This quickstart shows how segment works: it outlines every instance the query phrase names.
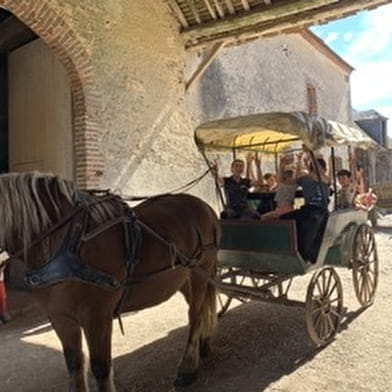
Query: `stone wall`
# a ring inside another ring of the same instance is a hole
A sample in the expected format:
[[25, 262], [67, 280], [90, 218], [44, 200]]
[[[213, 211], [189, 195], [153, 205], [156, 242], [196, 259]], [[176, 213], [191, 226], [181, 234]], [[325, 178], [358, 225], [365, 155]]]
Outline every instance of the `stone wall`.
[[[219, 118], [230, 117], [258, 112], [275, 111], [307, 111], [307, 98], [306, 89], [308, 82], [315, 87], [317, 96], [318, 115], [346, 124], [351, 124], [351, 111], [349, 74], [320, 52], [299, 34], [291, 34], [261, 39], [238, 46], [223, 49], [204, 75], [191, 91], [186, 101], [194, 124]], [[190, 75], [203, 56], [188, 53], [186, 73]], [[337, 155], [342, 156], [344, 162], [347, 161], [347, 147], [337, 148]], [[271, 158], [267, 169], [273, 171], [275, 166]], [[324, 156], [328, 155], [329, 151], [324, 151]]]
[[[68, 0], [61, 3], [72, 20], [75, 30], [81, 32], [85, 44], [89, 46], [92, 62], [95, 69], [95, 82], [99, 87], [102, 104], [101, 119], [104, 127], [99, 139], [104, 158], [105, 167], [100, 186], [113, 188], [126, 194], [139, 195], [149, 195], [170, 190], [187, 182], [206, 169], [193, 143], [193, 132], [184, 103], [184, 94], [183, 71], [185, 54], [182, 41], [177, 29], [177, 25], [164, 1], [149, 0], [90, 1], [82, 3], [76, 0]], [[202, 189], [207, 187], [201, 186], [198, 192], [203, 195]]]
[[[85, 0], [0, 0], [0, 5], [12, 12], [32, 29], [51, 47], [67, 69], [73, 94], [76, 179], [80, 185], [110, 187], [128, 194], [147, 195], [170, 190], [200, 175], [206, 167], [194, 144], [193, 131], [198, 124], [209, 119], [246, 114], [259, 111], [278, 110], [306, 110], [306, 83], [312, 83], [317, 89], [319, 114], [343, 122], [350, 121], [349, 79], [337, 66], [298, 35], [287, 35], [255, 41], [239, 46], [224, 49], [202, 78], [189, 93], [185, 93], [185, 82], [202, 58], [196, 53], [186, 53], [175, 19], [164, 1], [150, 0]], [[211, 178], [206, 178], [192, 191], [214, 204], [216, 199]]]

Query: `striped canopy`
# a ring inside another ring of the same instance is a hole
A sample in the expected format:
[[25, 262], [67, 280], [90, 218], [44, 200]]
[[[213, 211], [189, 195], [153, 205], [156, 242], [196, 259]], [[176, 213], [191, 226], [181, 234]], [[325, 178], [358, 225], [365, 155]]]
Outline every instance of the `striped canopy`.
[[200, 125], [195, 131], [196, 142], [201, 150], [227, 150], [238, 149], [271, 153], [277, 153], [298, 147], [303, 143], [313, 151], [326, 146], [333, 147], [343, 145], [348, 145], [364, 149], [376, 147], [376, 142], [358, 127], [351, 127], [319, 117], [312, 117], [302, 112], [272, 112], [213, 121]]

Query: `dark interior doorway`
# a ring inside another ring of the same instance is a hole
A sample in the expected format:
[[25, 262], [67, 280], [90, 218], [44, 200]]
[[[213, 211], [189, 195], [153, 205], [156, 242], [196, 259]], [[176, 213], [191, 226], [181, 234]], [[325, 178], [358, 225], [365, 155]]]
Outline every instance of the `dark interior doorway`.
[[0, 173], [7, 172], [9, 168], [8, 165], [8, 81], [7, 57], [9, 52], [37, 38], [34, 32], [32, 31], [8, 11], [0, 8]]
[[8, 171], [8, 116], [7, 93], [7, 59], [6, 55], [0, 53], [0, 173], [4, 173]]

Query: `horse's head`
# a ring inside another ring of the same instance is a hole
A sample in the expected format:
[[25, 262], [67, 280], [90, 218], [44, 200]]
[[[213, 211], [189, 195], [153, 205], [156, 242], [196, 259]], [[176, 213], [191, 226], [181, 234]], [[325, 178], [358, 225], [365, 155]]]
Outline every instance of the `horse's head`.
[[33, 173], [16, 173], [0, 175], [0, 248], [5, 249], [11, 254], [15, 252], [19, 249], [30, 244], [36, 237], [40, 235], [52, 225], [57, 222], [72, 203], [73, 185], [68, 181], [52, 175], [46, 175], [35, 172]]

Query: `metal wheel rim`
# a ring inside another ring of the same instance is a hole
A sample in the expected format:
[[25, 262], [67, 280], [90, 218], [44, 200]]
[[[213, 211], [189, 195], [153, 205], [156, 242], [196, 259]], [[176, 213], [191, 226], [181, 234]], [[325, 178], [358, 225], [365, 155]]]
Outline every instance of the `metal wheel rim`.
[[326, 267], [314, 273], [308, 286], [305, 306], [306, 314], [306, 320], [307, 330], [310, 337], [318, 346], [323, 346], [329, 343], [335, 336], [341, 320], [343, 312], [343, 290], [340, 278], [334, 269], [330, 267]]
[[352, 265], [353, 283], [356, 296], [361, 306], [364, 307], [369, 306], [373, 303], [378, 283], [378, 275], [379, 271], [377, 250], [374, 235], [372, 230], [368, 225], [364, 224], [359, 227], [355, 235], [354, 241]]

